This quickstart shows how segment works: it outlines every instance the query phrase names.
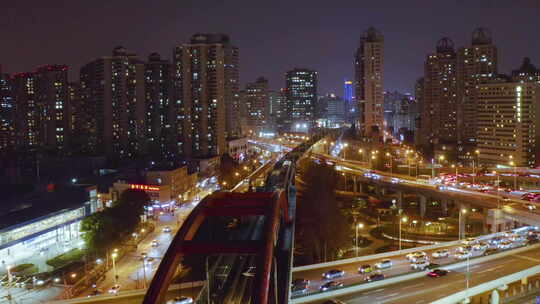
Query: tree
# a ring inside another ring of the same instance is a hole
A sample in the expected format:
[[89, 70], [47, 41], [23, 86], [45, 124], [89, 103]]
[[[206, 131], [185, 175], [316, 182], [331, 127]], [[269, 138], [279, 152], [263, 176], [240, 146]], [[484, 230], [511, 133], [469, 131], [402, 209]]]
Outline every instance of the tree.
[[350, 245], [348, 238], [350, 232], [344, 216], [341, 212], [336, 200], [334, 190], [335, 192], [337, 181], [337, 175], [333, 166], [329, 166], [325, 164], [319, 164], [309, 161], [302, 161], [300, 164], [302, 174], [301, 179], [303, 181], [301, 193], [299, 197], [297, 209], [297, 240], [302, 251], [301, 262], [310, 263], [315, 263], [333, 259], [339, 256], [343, 247]]
[[136, 228], [140, 220], [140, 216], [143, 212], [144, 208], [150, 201], [149, 197], [143, 190], [129, 189], [122, 193], [118, 201], [114, 202], [111, 207], [99, 212], [92, 214], [84, 219], [81, 224], [81, 230], [88, 249], [91, 251], [103, 251], [110, 247], [122, 242], [123, 238], [131, 234]]

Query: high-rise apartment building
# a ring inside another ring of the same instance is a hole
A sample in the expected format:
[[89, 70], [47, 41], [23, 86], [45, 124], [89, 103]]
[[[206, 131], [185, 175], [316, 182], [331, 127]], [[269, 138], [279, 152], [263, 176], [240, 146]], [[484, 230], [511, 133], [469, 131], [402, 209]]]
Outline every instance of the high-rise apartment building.
[[269, 105], [270, 123], [274, 129], [279, 130], [283, 127], [284, 108], [286, 104], [285, 90], [283, 89], [278, 91], [268, 90]]
[[41, 127], [41, 114], [43, 110], [38, 103], [36, 94], [35, 75], [32, 73], [18, 73], [13, 76], [13, 94], [16, 106], [16, 130], [17, 146], [23, 147], [25, 149], [34, 149], [38, 147], [42, 144], [41, 139], [42, 130]]
[[228, 36], [223, 34], [194, 34], [189, 43], [178, 46], [174, 49], [174, 65], [173, 76], [177, 125], [176, 134], [182, 134], [182, 140], [176, 140], [183, 146], [181, 150], [187, 155], [203, 157], [225, 153], [226, 149], [226, 137], [238, 135], [240, 131], [238, 115], [239, 111], [238, 78], [238, 65], [239, 57], [238, 48], [232, 45]]
[[540, 132], [540, 84], [532, 82], [525, 83], [517, 82], [495, 82], [478, 85], [477, 132], [477, 148], [479, 152], [479, 159], [480, 163], [495, 165], [511, 165], [510, 161], [514, 161], [514, 165], [528, 167], [538, 166], [540, 149], [540, 143], [538, 139]]
[[121, 158], [132, 158], [141, 153], [145, 134], [144, 130], [145, 72], [145, 64], [134, 54], [130, 54], [124, 47], [118, 47], [113, 50], [112, 55], [100, 58], [89, 63], [82, 67], [80, 73], [81, 95], [81, 105], [84, 110], [81, 135], [86, 138], [88, 152], [99, 153], [104, 152], [109, 156]]
[[428, 136], [430, 143], [434, 144], [438, 143], [455, 142], [457, 139], [457, 85], [456, 54], [453, 43], [449, 38], [443, 38], [437, 43], [436, 52], [428, 55], [426, 60], [423, 84], [422, 105], [422, 115], [421, 119], [422, 129], [430, 132], [424, 135]]
[[311, 127], [315, 120], [315, 107], [317, 100], [317, 83], [318, 79], [317, 72], [312, 70], [307, 69], [295, 68], [296, 69], [286, 72], [286, 103], [284, 117], [285, 117], [284, 122], [291, 131], [306, 131]]
[[526, 58], [523, 59], [523, 62], [519, 69], [513, 70], [512, 73], [512, 81], [517, 82], [535, 82], [540, 83], [540, 69], [538, 69], [531, 63], [530, 59], [526, 57]]
[[270, 108], [268, 90], [268, 80], [262, 77], [260, 77], [254, 82], [247, 84], [245, 89], [241, 93], [241, 99], [242, 107], [245, 107], [245, 121], [249, 133], [257, 133], [261, 131], [267, 126], [270, 114]]
[[359, 123], [364, 135], [371, 136], [378, 136], [382, 133], [384, 125], [383, 110], [383, 76], [384, 54], [384, 38], [382, 34], [371, 26], [361, 37], [359, 47], [356, 52], [355, 59], [355, 82], [356, 100], [358, 104], [359, 116]]
[[172, 100], [170, 94], [172, 88], [171, 73], [171, 63], [167, 60], [163, 60], [158, 53], [152, 53], [149, 57], [145, 67], [145, 95], [144, 110], [145, 152], [152, 156], [164, 159], [174, 156], [169, 154], [171, 150], [175, 152], [177, 144], [174, 139], [174, 114], [171, 105]]
[[458, 135], [458, 141], [463, 144], [474, 144], [476, 141], [476, 112], [477, 108], [476, 101], [476, 89], [479, 84], [487, 83], [497, 75], [497, 66], [498, 62], [497, 53], [497, 47], [493, 44], [491, 34], [489, 30], [484, 28], [478, 28], [473, 32], [472, 39], [472, 43], [470, 47], [463, 47], [458, 50], [457, 55], [457, 91], [458, 113], [457, 117]]
[[3, 74], [1, 64], [0, 66], [0, 153], [9, 150], [13, 149], [15, 146], [15, 109], [16, 111], [13, 95], [12, 81], [8, 74]]
[[68, 67], [64, 65], [47, 65], [39, 67], [33, 74], [35, 94], [35, 99], [40, 109], [39, 117], [40, 137], [39, 142], [50, 151], [54, 151], [59, 154], [67, 153], [71, 128], [71, 111], [69, 101]]
[[342, 98], [334, 94], [328, 94], [322, 98], [325, 100], [322, 103], [326, 105], [325, 114], [325, 118], [327, 119], [329, 127], [340, 127], [344, 124], [346, 120], [347, 108], [348, 102]]

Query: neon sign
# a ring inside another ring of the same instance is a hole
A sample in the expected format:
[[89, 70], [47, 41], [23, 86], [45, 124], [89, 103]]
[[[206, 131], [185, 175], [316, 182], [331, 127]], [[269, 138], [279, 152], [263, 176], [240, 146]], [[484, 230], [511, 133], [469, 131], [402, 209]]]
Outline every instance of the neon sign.
[[134, 184], [130, 184], [130, 188], [133, 189], [135, 189], [147, 191], [159, 191], [160, 189], [160, 188], [156, 186], [142, 185]]

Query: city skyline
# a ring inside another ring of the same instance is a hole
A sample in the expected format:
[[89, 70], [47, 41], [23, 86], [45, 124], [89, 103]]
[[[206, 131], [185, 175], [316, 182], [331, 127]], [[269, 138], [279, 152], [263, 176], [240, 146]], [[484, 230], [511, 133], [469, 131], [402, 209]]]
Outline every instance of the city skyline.
[[[0, 8], [5, 13], [3, 38], [12, 43], [0, 50], [4, 72], [14, 73], [32, 70], [36, 66], [48, 64], [65, 64], [70, 66], [70, 80], [76, 80], [79, 68], [84, 64], [117, 46], [122, 45], [143, 57], [158, 51], [165, 59], [172, 60], [172, 48], [197, 32], [221, 32], [229, 34], [239, 48], [243, 50], [240, 76], [241, 86], [262, 75], [269, 79], [269, 87], [274, 90], [282, 88], [284, 72], [299, 66], [319, 71], [321, 95], [332, 92], [341, 95], [343, 77], [352, 78], [354, 74], [352, 64], [354, 50], [363, 31], [370, 26], [378, 28], [385, 36], [385, 91], [412, 92], [415, 80], [422, 74], [424, 56], [440, 38], [448, 36], [455, 42], [456, 48], [469, 45], [473, 30], [480, 26], [490, 29], [500, 52], [500, 72], [508, 73], [527, 56], [534, 62], [540, 62], [540, 43], [527, 38], [528, 30], [540, 26], [540, 21], [534, 17], [540, 6], [532, 1], [523, 1], [519, 4], [496, 5], [489, 1], [473, 4], [458, 1], [447, 4], [433, 4], [426, 1], [417, 1], [405, 8], [394, 4], [385, 9], [392, 0], [362, 8], [359, 4], [345, 3], [339, 7], [323, 6], [310, 3], [304, 17], [292, 13], [305, 6], [298, 2], [285, 13], [279, 3], [268, 7], [253, 7], [249, 5], [197, 4], [165, 4], [151, 7], [141, 4], [136, 8], [126, 7], [123, 2], [114, 3], [105, 8], [78, 3], [66, 4], [60, 8], [36, 3], [30, 10], [27, 4], [1, 4]], [[96, 15], [104, 16], [98, 24], [90, 23], [86, 18]], [[41, 15], [51, 20], [66, 20], [63, 22], [43, 22]], [[452, 22], [457, 14], [461, 17], [459, 25]], [[253, 12], [259, 12], [267, 18], [255, 18]], [[78, 23], [63, 19], [67, 13]], [[133, 22], [143, 16], [148, 23]], [[500, 20], [514, 20], [511, 24]], [[321, 24], [318, 17], [324, 17]], [[39, 23], [39, 29], [32, 26]], [[86, 24], [93, 24], [91, 29]], [[280, 48], [271, 47], [279, 44]]]

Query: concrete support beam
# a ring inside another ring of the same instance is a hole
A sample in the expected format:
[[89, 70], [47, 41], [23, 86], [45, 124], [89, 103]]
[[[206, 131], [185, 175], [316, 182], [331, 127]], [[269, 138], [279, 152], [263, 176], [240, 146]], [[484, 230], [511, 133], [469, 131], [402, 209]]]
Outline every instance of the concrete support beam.
[[500, 298], [499, 294], [497, 290], [493, 290], [491, 293], [490, 300], [489, 304], [499, 304], [500, 302]]
[[427, 202], [427, 198], [425, 196], [421, 195], [419, 195], [419, 197], [420, 213], [421, 217], [424, 217], [426, 212]]
[[403, 196], [404, 196], [402, 191], [398, 191], [397, 194], [397, 205], [398, 209], [402, 209], [403, 203]]
[[441, 202], [441, 206], [442, 210], [444, 216], [447, 216], [448, 214], [448, 201], [443, 199]]

